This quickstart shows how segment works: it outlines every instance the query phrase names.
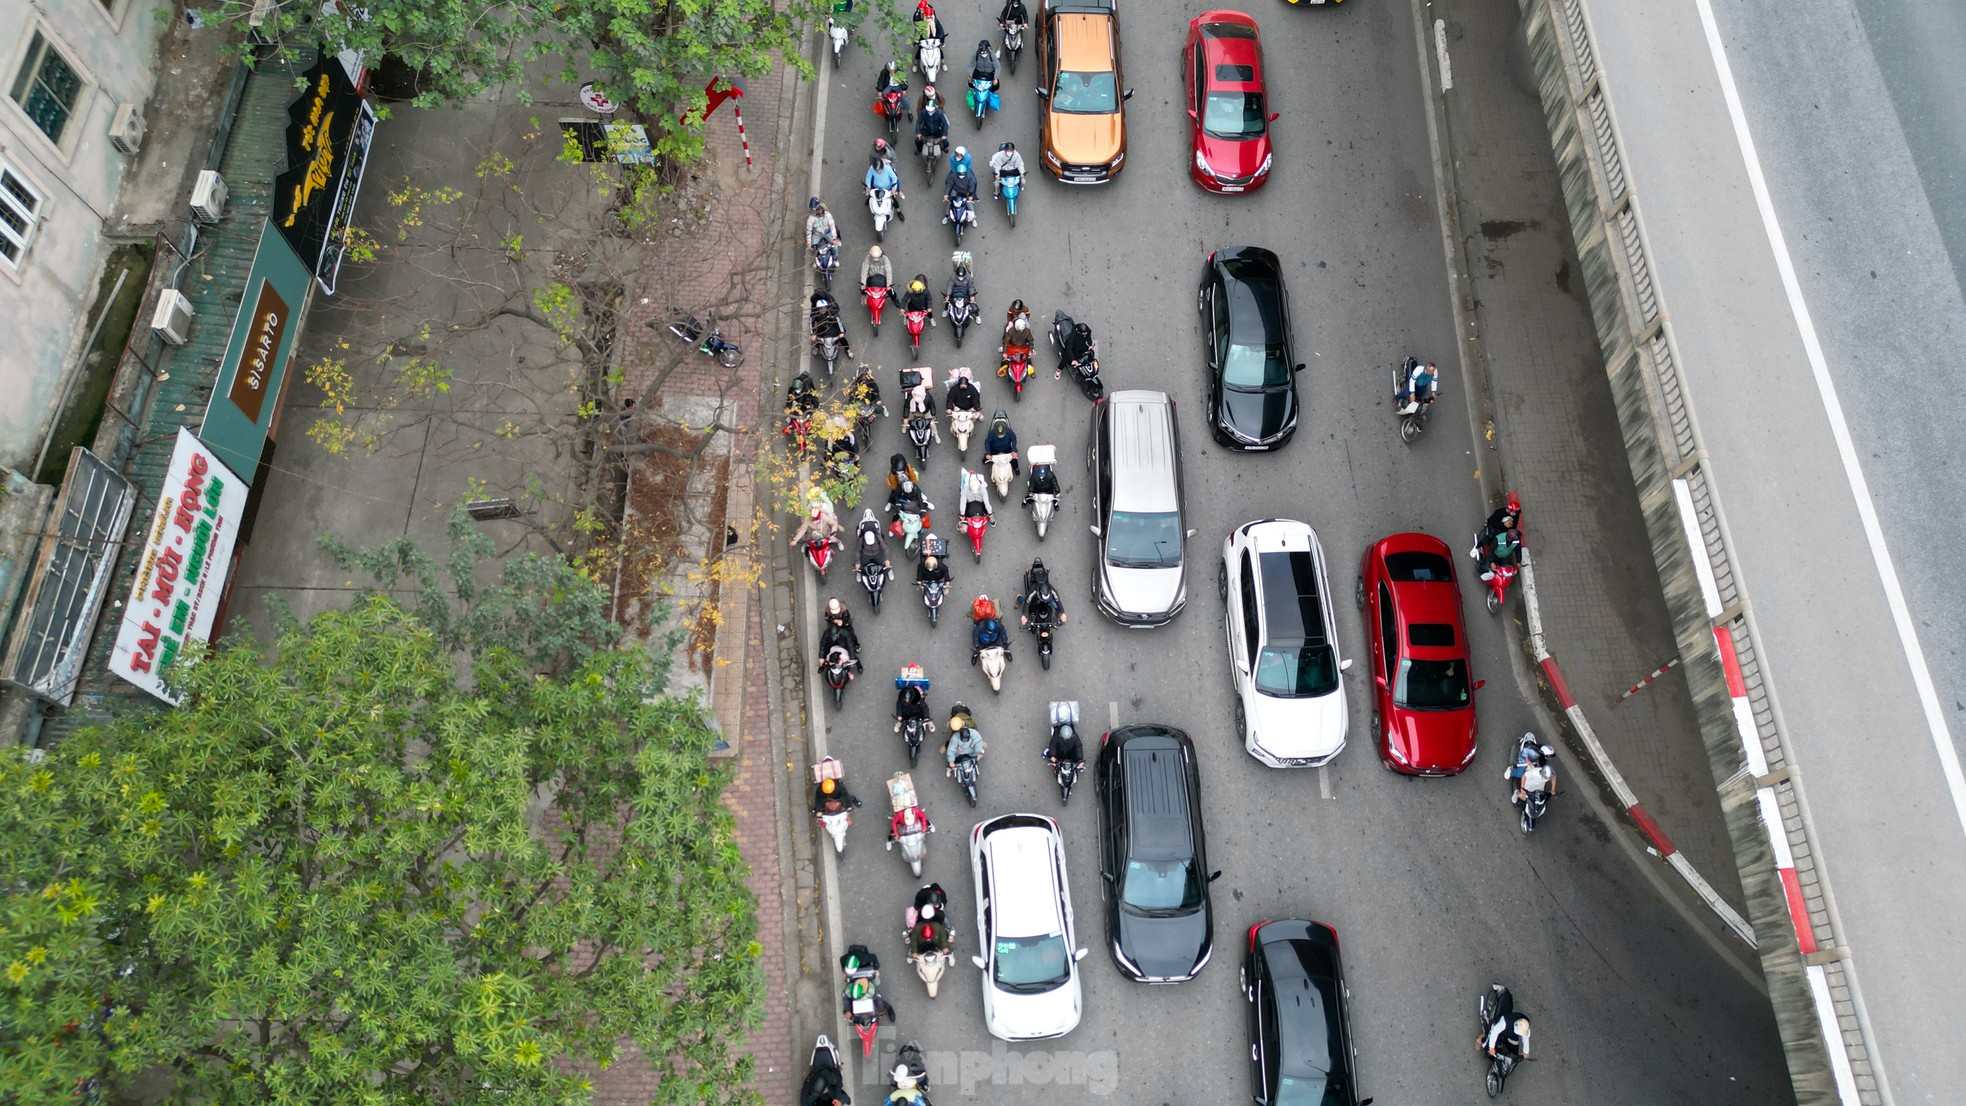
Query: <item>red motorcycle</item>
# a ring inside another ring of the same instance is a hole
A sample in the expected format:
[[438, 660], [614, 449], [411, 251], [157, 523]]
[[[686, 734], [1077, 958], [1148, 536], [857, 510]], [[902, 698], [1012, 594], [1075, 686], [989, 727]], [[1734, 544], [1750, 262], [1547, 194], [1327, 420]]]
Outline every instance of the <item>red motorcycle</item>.
[[1008, 378], [1014, 387], [1014, 399], [1021, 400], [1021, 394], [1025, 381], [1031, 377], [1032, 351], [1029, 347], [1007, 347], [999, 374]]
[[928, 310], [909, 310], [904, 313], [906, 327], [911, 345], [911, 352], [919, 356], [922, 335], [930, 314]]
[[890, 288], [885, 285], [869, 285], [863, 287], [863, 295], [866, 306], [870, 313], [872, 334], [878, 336], [886, 303], [890, 294]]
[[806, 558], [823, 581], [835, 551], [842, 548], [838, 535], [828, 535], [828, 537], [807, 539], [804, 543], [804, 550]]
[[781, 432], [794, 444], [799, 456], [805, 456], [808, 452], [811, 429], [811, 415], [798, 409], [787, 413]]
[[969, 539], [976, 562], [980, 562], [985, 533], [991, 521], [990, 515], [964, 515], [960, 520], [962, 530]]
[[1505, 564], [1498, 564], [1491, 562], [1486, 569], [1488, 577], [1486, 581], [1489, 590], [1486, 599], [1486, 607], [1491, 614], [1498, 613], [1506, 601], [1507, 592], [1511, 583], [1520, 570], [1519, 565]]
[[901, 120], [906, 109], [906, 89], [886, 91], [881, 94], [879, 107], [886, 121], [889, 135], [898, 134]]

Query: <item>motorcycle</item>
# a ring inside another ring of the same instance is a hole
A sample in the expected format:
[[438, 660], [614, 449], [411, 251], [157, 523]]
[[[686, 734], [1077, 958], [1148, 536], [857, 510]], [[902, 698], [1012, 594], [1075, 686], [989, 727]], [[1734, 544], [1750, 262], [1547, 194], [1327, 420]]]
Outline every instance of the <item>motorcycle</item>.
[[985, 532], [993, 520], [989, 515], [964, 515], [960, 520], [962, 530], [969, 539], [972, 546], [974, 561], [980, 564]]
[[913, 875], [920, 877], [925, 858], [927, 834], [935, 831], [926, 814], [920, 807], [910, 773], [898, 772], [889, 777], [887, 784], [893, 811], [897, 814], [912, 807], [920, 814], [919, 823], [923, 828], [897, 834], [888, 844], [890, 851], [896, 844], [900, 846], [903, 860], [909, 864]]
[[889, 135], [897, 135], [903, 115], [907, 110], [905, 89], [896, 89], [881, 93], [881, 112], [885, 119]]
[[[1059, 495], [1051, 492], [1032, 492], [1027, 496], [1040, 542], [1044, 539], [1049, 523], [1056, 511]], [[1031, 446], [1027, 455], [1031, 465], [1030, 484], [1034, 488], [1051, 476], [1051, 468], [1056, 462], [1056, 446], [1051, 444]]]
[[845, 1099], [845, 1079], [837, 1049], [826, 1035], [818, 1035], [801, 1089], [801, 1103], [829, 1103]]
[[[852, 821], [851, 808], [845, 808], [835, 813], [819, 812], [815, 815], [823, 829], [831, 838], [839, 855], [844, 853], [846, 832]], [[815, 786], [829, 779], [838, 781], [843, 789], [843, 766], [836, 758], [828, 756], [821, 759], [818, 764], [811, 766]]]
[[845, 689], [855, 676], [855, 660], [842, 646], [835, 646], [821, 662], [821, 672], [825, 682], [832, 691], [833, 701], [836, 707], [842, 704]]
[[863, 945], [850, 945], [841, 961], [844, 981], [842, 1006], [863, 1045], [863, 1057], [871, 1057], [882, 1008], [887, 1008], [891, 1021], [893, 1012], [879, 992], [879, 958]]
[[976, 225], [976, 219], [974, 198], [963, 194], [955, 194], [950, 199], [946, 219], [952, 226], [955, 245], [960, 246], [965, 227]]
[[827, 23], [828, 36], [830, 40], [835, 68], [840, 66], [844, 50], [849, 42], [851, 32], [848, 26], [829, 15]]
[[976, 320], [976, 310], [974, 300], [968, 295], [959, 292], [950, 297], [944, 308], [945, 317], [952, 323], [952, 336], [960, 349], [965, 332]]
[[926, 581], [919, 584], [923, 589], [923, 598], [932, 627], [939, 625], [939, 611], [945, 599], [948, 586], [947, 581]]
[[1485, 600], [1487, 610], [1492, 614], [1498, 613], [1506, 602], [1507, 594], [1510, 585], [1520, 570], [1519, 564], [1503, 564], [1491, 560], [1484, 570], [1485, 580], [1488, 590]]
[[818, 275], [823, 287], [830, 289], [831, 282], [839, 267], [838, 246], [831, 243], [817, 243], [810, 246], [813, 266]]
[[[1485, 1044], [1488, 1035], [1498, 1017], [1513, 1016], [1513, 1000], [1507, 988], [1500, 984], [1492, 984], [1489, 990], [1478, 996], [1478, 1045], [1483, 1055], [1487, 1056]], [[1486, 1094], [1492, 1098], [1501, 1093], [1509, 1076], [1518, 1062], [1517, 1058], [1505, 1051], [1490, 1059], [1490, 1065], [1484, 1079]], [[1522, 1060], [1532, 1059], [1525, 1056]]]
[[786, 412], [784, 424], [781, 431], [794, 445], [798, 454], [803, 457], [807, 454], [810, 443], [812, 417], [810, 413], [801, 408], [792, 408]]
[[[894, 1091], [916, 1092], [924, 1103], [929, 1090], [928, 1073], [924, 1055], [918, 1043], [912, 1040], [901, 1046], [896, 1055], [896, 1067], [890, 1071], [890, 1083]], [[929, 995], [935, 996], [932, 988]], [[894, 1097], [891, 1092], [890, 1101]]]
[[942, 41], [938, 38], [931, 37], [920, 40], [918, 50], [917, 67], [924, 73], [926, 82], [933, 84], [937, 78], [943, 61]]
[[904, 312], [905, 324], [911, 348], [911, 354], [919, 357], [922, 335], [930, 316], [929, 311], [925, 310], [908, 310]]
[[1007, 346], [1004, 350], [1004, 359], [998, 375], [1007, 377], [1014, 387], [1014, 400], [1021, 400], [1021, 393], [1025, 383], [1031, 377], [1032, 351], [1029, 347], [1017, 346]]
[[[1396, 413], [1400, 419], [1399, 428], [1402, 442], [1410, 444], [1422, 435], [1430, 416], [1432, 403], [1407, 403], [1396, 407]], [[1393, 386], [1395, 403], [1399, 404], [1399, 395], [1407, 390], [1407, 384], [1413, 373], [1421, 364], [1417, 358], [1409, 356], [1401, 367], [1395, 372]]]
[[976, 122], [979, 127], [983, 124], [989, 110], [1000, 105], [1000, 96], [990, 88], [993, 82], [987, 78], [971, 77], [966, 100], [975, 112]]
[[991, 685], [994, 692], [1000, 692], [1002, 679], [1007, 669], [1008, 651], [1003, 645], [987, 646], [979, 652], [979, 666]]
[[1060, 372], [1070, 367], [1082, 392], [1089, 400], [1097, 402], [1103, 394], [1103, 383], [1099, 375], [1100, 368], [1096, 355], [1090, 354], [1080, 362], [1072, 362], [1067, 355], [1068, 346], [1067, 340], [1076, 328], [1074, 319], [1062, 309], [1055, 313], [1054, 324], [1049, 336], [1051, 343], [1058, 353]]
[[814, 339], [818, 353], [824, 366], [829, 382], [835, 379], [838, 364], [845, 338], [843, 328], [835, 327], [833, 333], [815, 335]]
[[[1050, 703], [1051, 739], [1045, 750], [1053, 748], [1062, 732], [1075, 731], [1079, 720], [1079, 701], [1054, 701]], [[1061, 803], [1068, 803], [1070, 794], [1083, 770], [1077, 760], [1061, 760], [1056, 767], [1056, 781], [1060, 791]]]
[[909, 415], [906, 422], [906, 434], [915, 447], [919, 465], [926, 467], [930, 444], [934, 439], [934, 422], [932, 416], [921, 411]]
[[809, 538], [802, 544], [807, 561], [816, 571], [823, 583], [835, 550], [841, 549], [840, 539], [835, 533], [821, 538]]
[[1053, 639], [1057, 625], [1055, 621], [1049, 618], [1029, 618], [1026, 628], [1037, 638], [1039, 659], [1043, 669], [1049, 671], [1053, 648]]
[[1007, 452], [992, 454], [984, 458], [985, 462], [990, 465], [989, 477], [996, 489], [999, 499], [1008, 498], [1010, 484], [1014, 475], [1013, 464], [1016, 459], [1016, 453]]
[[895, 214], [895, 200], [890, 191], [882, 188], [875, 188], [868, 191], [868, 206], [873, 222], [873, 228], [877, 243], [883, 241], [885, 229]]
[[980, 409], [952, 409], [948, 413], [951, 434], [957, 445], [959, 453], [966, 453], [970, 438], [981, 416]]
[[863, 300], [870, 314], [871, 328], [874, 336], [878, 336], [885, 307], [890, 294], [890, 289], [886, 284], [863, 285]]
[[857, 528], [858, 561], [855, 577], [867, 592], [874, 611], [878, 615], [882, 590], [891, 578], [893, 570], [887, 565], [886, 546], [880, 534], [880, 527], [871, 508], [867, 508]]
[[1021, 191], [1021, 174], [1007, 174], [999, 180], [998, 193], [1006, 204], [1008, 226], [1015, 227], [1017, 213], [1017, 201]]
[[[953, 964], [953, 931], [947, 927], [946, 913], [931, 922], [940, 930], [943, 940], [942, 946], [925, 951], [910, 948], [907, 958], [924, 984], [929, 998], [937, 997], [940, 982], [948, 966]], [[897, 1062], [910, 1068], [911, 1076], [908, 1081], [911, 1087], [925, 1092], [926, 1073], [925, 1066], [917, 1067], [898, 1054]], [[912, 946], [911, 936], [915, 925], [915, 910], [911, 907], [906, 910], [903, 935], [904, 946]], [[903, 1080], [895, 1079], [894, 1083], [898, 1089]], [[911, 1077], [916, 1070], [922, 1073], [920, 1077]]]
[[[1527, 797], [1520, 802], [1519, 823], [1525, 836], [1533, 831], [1537, 822], [1547, 813], [1553, 793], [1553, 760], [1556, 752], [1552, 746], [1542, 744], [1533, 732], [1527, 732], [1518, 740], [1515, 765], [1524, 767], [1521, 783]], [[1543, 761], [1538, 765], [1529, 765], [1526, 760], [1532, 750], [1539, 751]], [[1516, 780], [1514, 776], [1505, 774], [1510, 783], [1512, 802]]]
[[902, 539], [904, 553], [912, 559], [917, 555], [919, 538], [930, 523], [930, 515], [926, 512], [919, 513], [903, 510], [897, 510], [895, 519], [890, 523], [889, 530], [890, 535]]
[[1009, 73], [1014, 76], [1019, 56], [1023, 48], [1023, 38], [1026, 24], [1020, 23], [1004, 24], [1002, 37], [1003, 51]]
[[951, 768], [951, 776], [964, 791], [969, 803], [973, 807], [977, 804], [978, 798], [977, 788], [980, 777], [980, 765], [979, 758], [973, 755], [958, 756]]
[[946, 152], [948, 141], [946, 137], [923, 138], [922, 147], [922, 154], [925, 172], [925, 179], [932, 184], [936, 179], [939, 158]]

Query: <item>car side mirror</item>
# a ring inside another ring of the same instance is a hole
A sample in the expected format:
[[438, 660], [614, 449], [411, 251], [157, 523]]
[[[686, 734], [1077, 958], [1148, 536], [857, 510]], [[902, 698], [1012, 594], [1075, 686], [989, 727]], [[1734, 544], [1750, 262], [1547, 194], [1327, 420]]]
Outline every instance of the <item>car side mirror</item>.
[[1473, 684], [1473, 689], [1477, 691], [1481, 690], [1485, 685], [1485, 680], [1478, 680]]
[[1115, 877], [1113, 873], [1109, 871], [1102, 870], [1101, 873], [1102, 877], [1109, 882], [1114, 881]]
[[1384, 689], [1389, 685], [1385, 675], [1375, 674], [1375, 681], [1378, 687]]
[[987, 969], [987, 963], [982, 955], [976, 955], [971, 957], [973, 965], [979, 969]]
[[1274, 113], [1274, 112], [1269, 115], [1269, 121], [1274, 122], [1280, 118], [1280, 113]]
[[1074, 961], [1082, 961], [1088, 954], [1088, 949], [1080, 948], [1074, 954]]
[[1196, 528], [1187, 528], [1185, 536], [1191, 538], [1197, 536], [1200, 531]]
[[1122, 101], [1130, 100], [1133, 94], [1133, 90], [1129, 88], [1124, 90], [1122, 94]]
[[1360, 1106], [1371, 1106], [1375, 1100], [1372, 1098], [1367, 1098], [1360, 1103]]
[[1340, 671], [1347, 671], [1351, 668], [1353, 663], [1351, 659], [1347, 658], [1340, 661]]
[[1189, 108], [1187, 112], [1191, 119], [1198, 119], [1198, 114], [1197, 110], [1193, 108]]
[[1219, 879], [1223, 874], [1221, 870], [1217, 870], [1210, 873], [1208, 879], [1211, 883]]
[[1035, 89], [1036, 95], [1041, 98], [1048, 98], [1048, 90], [1044, 88], [1040, 87]]
[[1089, 529], [1092, 535], [1096, 536], [1102, 536], [1101, 529], [1097, 524], [1089, 526]]
[[1294, 372], [1301, 372], [1305, 370], [1306, 366], [1304, 363], [1299, 363], [1294, 366]]

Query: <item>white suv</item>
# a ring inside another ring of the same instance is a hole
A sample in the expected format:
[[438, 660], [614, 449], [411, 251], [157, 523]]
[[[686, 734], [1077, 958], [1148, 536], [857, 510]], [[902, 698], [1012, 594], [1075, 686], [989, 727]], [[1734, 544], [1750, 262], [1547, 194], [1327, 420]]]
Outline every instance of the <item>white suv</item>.
[[1326, 764], [1341, 752], [1347, 736], [1348, 714], [1341, 674], [1351, 663], [1340, 658], [1323, 552], [1313, 529], [1303, 522], [1265, 518], [1239, 527], [1225, 540], [1218, 587], [1224, 601], [1232, 679], [1236, 688], [1236, 725], [1251, 756], [1272, 767], [1311, 767]]
[[983, 973], [982, 995], [986, 1028], [995, 1037], [1012, 1041], [1060, 1037], [1077, 1027], [1083, 1010], [1077, 964], [1088, 952], [1076, 944], [1061, 835], [1056, 820], [1036, 814], [1009, 814], [978, 823], [971, 832], [970, 851], [978, 908], [977, 932], [982, 953], [972, 960]]

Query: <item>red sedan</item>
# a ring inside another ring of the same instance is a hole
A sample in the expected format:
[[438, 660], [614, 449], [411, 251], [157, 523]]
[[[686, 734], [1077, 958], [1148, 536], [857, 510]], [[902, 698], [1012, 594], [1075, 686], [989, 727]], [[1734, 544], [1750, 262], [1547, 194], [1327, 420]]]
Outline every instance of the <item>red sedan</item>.
[[1370, 547], [1363, 557], [1356, 595], [1364, 616], [1375, 687], [1373, 728], [1382, 761], [1392, 770], [1410, 775], [1439, 776], [1458, 774], [1472, 761], [1476, 750], [1477, 722], [1472, 693], [1483, 685], [1471, 678], [1468, 649], [1451, 551], [1441, 540], [1418, 532], [1389, 536]]
[[1183, 53], [1183, 69], [1191, 124], [1192, 152], [1191, 177], [1206, 190], [1217, 193], [1238, 193], [1256, 190], [1266, 181], [1273, 161], [1269, 125], [1277, 116], [1267, 110], [1261, 47], [1256, 21], [1242, 12], [1218, 10], [1204, 13], [1191, 21]]

